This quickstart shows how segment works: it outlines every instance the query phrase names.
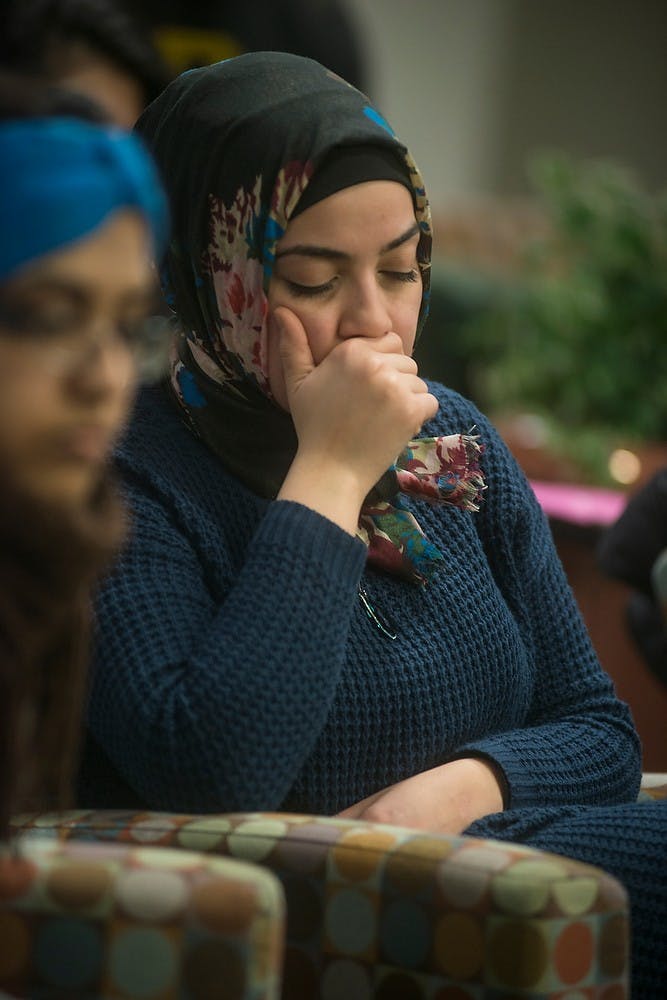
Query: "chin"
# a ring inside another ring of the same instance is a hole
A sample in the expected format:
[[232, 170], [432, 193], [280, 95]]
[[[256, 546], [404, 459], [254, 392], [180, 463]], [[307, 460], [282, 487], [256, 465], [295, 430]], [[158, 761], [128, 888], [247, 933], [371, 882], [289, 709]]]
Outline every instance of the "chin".
[[101, 466], [81, 466], [62, 470], [54, 470], [50, 476], [41, 476], [38, 481], [32, 484], [26, 484], [26, 491], [32, 495], [35, 501], [45, 506], [53, 506], [55, 510], [75, 511], [89, 505], [98, 493], [105, 478], [106, 469]]

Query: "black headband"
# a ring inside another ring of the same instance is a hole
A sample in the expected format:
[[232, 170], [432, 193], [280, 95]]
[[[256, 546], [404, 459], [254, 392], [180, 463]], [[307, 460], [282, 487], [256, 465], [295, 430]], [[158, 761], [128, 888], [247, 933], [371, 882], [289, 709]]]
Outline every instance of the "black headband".
[[400, 183], [413, 195], [413, 187], [405, 166], [391, 149], [373, 145], [340, 146], [328, 154], [316, 171], [303, 193], [290, 218], [294, 218], [313, 205], [341, 190], [367, 181], [386, 180]]

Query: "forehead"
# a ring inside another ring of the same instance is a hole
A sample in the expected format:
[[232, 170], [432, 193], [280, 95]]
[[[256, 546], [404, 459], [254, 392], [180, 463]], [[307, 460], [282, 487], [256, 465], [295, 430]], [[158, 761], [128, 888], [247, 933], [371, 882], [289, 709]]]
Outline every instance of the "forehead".
[[365, 182], [345, 188], [321, 200], [290, 221], [280, 245], [287, 245], [295, 242], [320, 244], [328, 246], [336, 242], [336, 248], [344, 249], [349, 245], [350, 249], [375, 246], [379, 249], [406, 231], [415, 220], [415, 213], [411, 194], [406, 187], [397, 182], [384, 180]]

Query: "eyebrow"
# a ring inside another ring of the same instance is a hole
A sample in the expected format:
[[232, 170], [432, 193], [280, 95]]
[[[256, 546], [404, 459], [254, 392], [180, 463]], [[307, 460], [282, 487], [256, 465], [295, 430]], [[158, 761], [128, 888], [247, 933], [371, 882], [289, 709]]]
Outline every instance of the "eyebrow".
[[[320, 258], [330, 260], [348, 260], [351, 255], [343, 251], [317, 245], [297, 244], [279, 251], [275, 255], [276, 260], [291, 255]], [[379, 255], [383, 255], [397, 248], [405, 243], [420, 232], [419, 224], [415, 222], [402, 234], [380, 248]]]
[[[86, 305], [90, 298], [89, 289], [74, 280], [58, 276], [36, 274], [28, 280], [22, 282], [17, 292], [22, 295], [29, 295], [52, 292], [64, 295], [81, 305]], [[120, 299], [124, 305], [138, 305], [150, 307], [159, 302], [159, 288], [157, 284], [150, 281], [145, 285], [128, 290]]]

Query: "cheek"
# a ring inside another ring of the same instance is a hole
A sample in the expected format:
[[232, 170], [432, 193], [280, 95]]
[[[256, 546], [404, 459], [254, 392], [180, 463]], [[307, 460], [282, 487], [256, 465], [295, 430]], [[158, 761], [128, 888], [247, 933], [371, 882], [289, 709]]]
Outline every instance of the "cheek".
[[139, 373], [134, 359], [128, 354], [116, 368], [117, 379], [115, 386], [115, 398], [118, 421], [124, 423], [128, 416], [133, 405], [139, 385]]
[[405, 355], [411, 355], [414, 347], [418, 322], [422, 299], [421, 284], [410, 290], [412, 294], [404, 296], [392, 311], [393, 315], [394, 328], [401, 338]]
[[52, 379], [40, 379], [38, 372], [28, 372], [24, 369], [12, 371], [5, 366], [0, 383], [0, 460], [4, 466], [12, 470], [18, 481], [31, 474], [32, 469], [36, 476], [43, 465], [48, 454], [48, 442], [51, 429], [63, 412], [58, 398], [53, 391]]
[[132, 379], [124, 388], [122, 392], [118, 394], [113, 411], [110, 411], [110, 432], [113, 443], [117, 443], [129, 423], [139, 387], [139, 382], [135, 378], [133, 373]]
[[53, 380], [49, 377], [41, 378], [39, 369], [22, 363], [12, 364], [11, 358], [8, 362], [0, 355], [0, 370], [2, 374], [0, 381], [0, 428], [4, 439], [8, 437], [24, 438], [32, 435], [31, 428], [48, 427], [57, 413], [57, 394], [54, 394]]

